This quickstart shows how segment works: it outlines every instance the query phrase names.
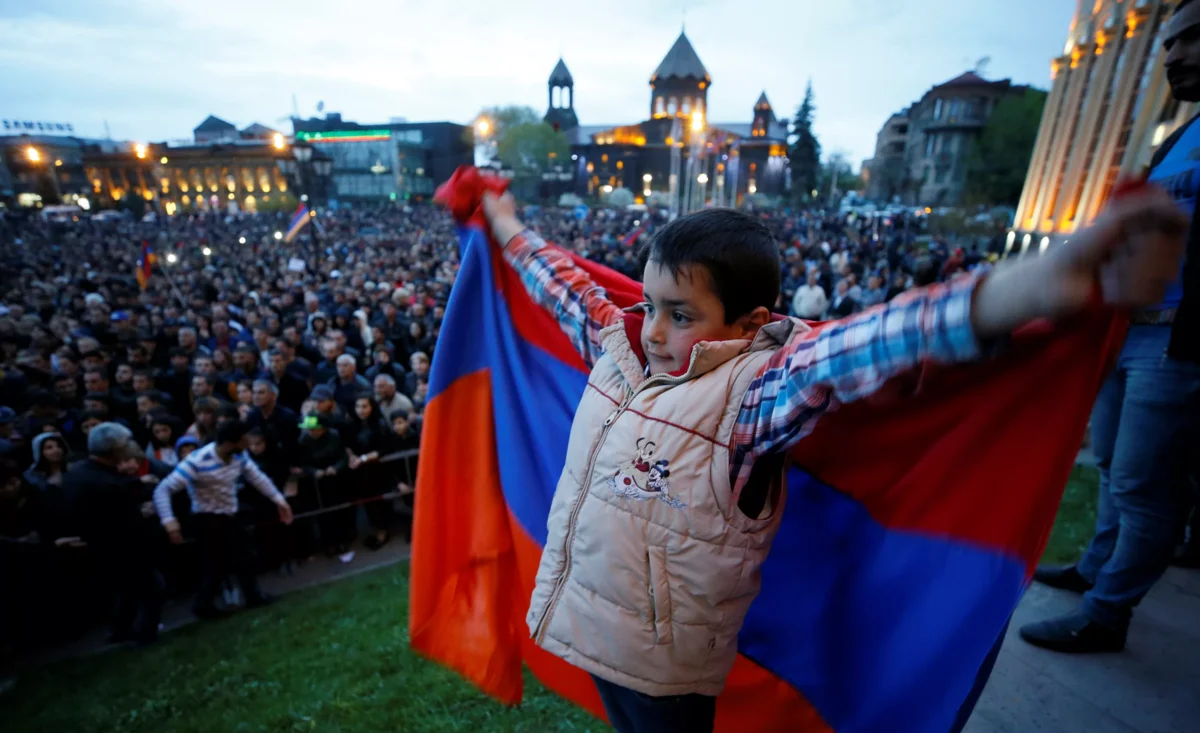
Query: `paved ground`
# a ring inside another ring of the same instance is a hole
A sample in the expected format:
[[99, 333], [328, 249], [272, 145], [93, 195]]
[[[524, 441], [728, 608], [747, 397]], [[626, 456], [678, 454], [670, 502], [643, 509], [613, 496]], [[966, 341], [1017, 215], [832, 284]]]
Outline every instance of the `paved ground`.
[[965, 733], [1195, 733], [1200, 730], [1200, 571], [1172, 569], [1140, 606], [1131, 627], [1126, 650], [1120, 654], [1080, 657], [1057, 654], [1032, 647], [1020, 640], [1016, 631], [1022, 624], [1073, 610], [1079, 596], [1034, 585], [1019, 606], [998, 662]]

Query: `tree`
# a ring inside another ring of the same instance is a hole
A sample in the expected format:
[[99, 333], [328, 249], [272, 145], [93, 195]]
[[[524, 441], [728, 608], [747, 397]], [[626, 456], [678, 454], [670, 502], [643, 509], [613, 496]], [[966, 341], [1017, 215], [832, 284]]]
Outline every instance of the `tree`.
[[610, 206], [618, 208], [623, 208], [635, 203], [635, 195], [627, 188], [621, 188], [616, 188], [603, 197], [605, 203]]
[[[542, 121], [541, 118], [533, 108], [527, 106], [513, 105], [486, 107], [479, 113], [477, 120], [487, 120], [486, 138], [498, 141], [501, 140], [507, 131], [520, 125], [531, 124], [536, 124]], [[477, 140], [480, 138], [477, 125]]]
[[789, 152], [793, 197], [797, 202], [807, 201], [820, 184], [820, 145], [812, 130], [812, 125], [816, 110], [811, 80], [809, 80], [804, 99], [797, 111], [792, 124], [792, 141]]
[[[860, 191], [863, 187], [861, 177], [853, 173], [852, 167], [844, 152], [839, 151], [831, 154], [826, 162], [821, 167], [820, 172], [819, 199], [835, 203], [841, 200], [843, 194], [852, 191]], [[833, 192], [836, 183], [836, 193]]]
[[561, 166], [563, 161], [569, 164], [570, 148], [566, 137], [546, 123], [521, 123], [505, 128], [497, 140], [497, 154], [501, 162], [512, 170], [516, 181], [526, 185], [531, 181], [540, 181], [542, 173], [557, 161]]
[[1039, 127], [1047, 93], [1041, 90], [1029, 89], [1023, 94], [1006, 97], [997, 104], [967, 157], [964, 202], [970, 205], [1018, 205]]

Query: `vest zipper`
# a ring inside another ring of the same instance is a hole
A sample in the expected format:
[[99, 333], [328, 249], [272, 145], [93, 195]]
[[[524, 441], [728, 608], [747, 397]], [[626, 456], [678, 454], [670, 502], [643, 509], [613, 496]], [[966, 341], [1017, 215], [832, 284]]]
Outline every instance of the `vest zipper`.
[[592, 475], [600, 451], [613, 423], [630, 405], [636, 396], [647, 387], [663, 383], [680, 384], [693, 378], [692, 368], [698, 346], [694, 348], [687, 373], [679, 376], [660, 374], [652, 376], [643, 381], [636, 389], [630, 389], [625, 398], [611, 414], [605, 419], [602, 431], [589, 457], [580, 496], [573, 507], [568, 520], [568, 529], [563, 548], [564, 558], [564, 568], [557, 581], [545, 611], [534, 633], [533, 639], [539, 646], [543, 644], [549, 620], [553, 613], [560, 598], [569, 574], [572, 562], [571, 548], [579, 513], [585, 500], [590, 492]]
[[557, 581], [545, 611], [534, 634], [535, 642], [540, 645], [543, 643], [549, 620], [560, 598], [570, 571], [572, 560], [571, 548], [579, 514], [583, 504], [590, 492], [592, 482], [591, 477], [601, 448], [614, 422], [631, 403], [637, 391], [629, 391], [626, 397], [604, 421], [602, 431], [589, 457], [587, 468], [582, 480], [580, 495], [572, 509], [568, 521], [568, 529], [563, 548], [564, 558], [564, 568]]

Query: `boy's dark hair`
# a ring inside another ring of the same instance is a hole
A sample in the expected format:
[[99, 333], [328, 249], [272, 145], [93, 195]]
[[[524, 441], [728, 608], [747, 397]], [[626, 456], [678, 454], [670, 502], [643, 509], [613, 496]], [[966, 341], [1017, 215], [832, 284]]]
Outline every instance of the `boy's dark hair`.
[[245, 424], [237, 420], [230, 420], [219, 424], [216, 429], [215, 441], [217, 444], [234, 443], [238, 442], [247, 433], [247, 428]]
[[757, 218], [739, 211], [718, 208], [705, 210], [682, 217], [662, 228], [642, 250], [638, 259], [643, 270], [648, 262], [655, 262], [678, 277], [685, 266], [699, 265], [707, 271], [713, 291], [724, 307], [726, 324], [730, 324], [759, 307], [772, 308], [778, 299], [781, 279], [779, 249], [769, 229]]

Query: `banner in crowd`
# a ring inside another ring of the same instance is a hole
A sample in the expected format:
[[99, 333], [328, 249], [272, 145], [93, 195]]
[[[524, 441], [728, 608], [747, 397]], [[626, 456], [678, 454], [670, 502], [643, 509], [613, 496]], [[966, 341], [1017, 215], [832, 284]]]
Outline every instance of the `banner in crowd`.
[[[1004, 632], [1045, 544], [1096, 394], [1123, 334], [1123, 324], [1099, 311], [1052, 329], [1045, 324], [1025, 329], [994, 359], [965, 367], [928, 367], [886, 386], [886, 395], [838, 408], [793, 451], [782, 525], [762, 572], [762, 588], [739, 637], [739, 657], [717, 706], [717, 731], [887, 731], [960, 731], [989, 673]], [[572, 417], [587, 381], [584, 366], [552, 319], [532, 302], [489, 238], [477, 207], [484, 187], [501, 186], [469, 169], [456, 175], [440, 194], [462, 224], [462, 265], [451, 298], [433, 368], [424, 431], [412, 557], [410, 631], [414, 649], [458, 671], [489, 694], [512, 705], [521, 701], [523, 662], [544, 685], [603, 717], [603, 708], [589, 676], [534, 646], [524, 624], [556, 483], [562, 469]], [[577, 259], [620, 306], [640, 300], [640, 286], [608, 269]]]

